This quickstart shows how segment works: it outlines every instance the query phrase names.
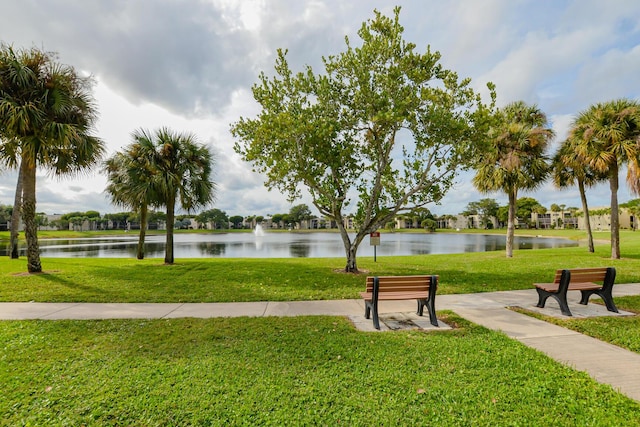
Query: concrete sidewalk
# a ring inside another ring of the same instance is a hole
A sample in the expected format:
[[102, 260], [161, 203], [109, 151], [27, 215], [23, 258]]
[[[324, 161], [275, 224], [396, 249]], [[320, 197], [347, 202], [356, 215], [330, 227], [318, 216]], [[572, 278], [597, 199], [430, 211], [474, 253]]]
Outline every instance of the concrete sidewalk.
[[[599, 382], [608, 384], [635, 400], [640, 401], [640, 355], [561, 327], [515, 312], [507, 307], [520, 307], [552, 316], [563, 317], [555, 300], [549, 299], [544, 309], [536, 308], [537, 298], [535, 289], [527, 290], [458, 295], [437, 295], [436, 310], [451, 310], [468, 320], [488, 328], [502, 332], [528, 346], [543, 352], [558, 361], [579, 370], [586, 372]], [[224, 303], [28, 303], [0, 303], [0, 320], [15, 320], [38, 319], [46, 320], [67, 319], [168, 318], [192, 317], [199, 318], [249, 316], [254, 317], [277, 316], [324, 315], [347, 316], [359, 330], [374, 331], [371, 320], [364, 319], [364, 304], [362, 300], [334, 300], [326, 301]], [[409, 320], [422, 329], [439, 329], [429, 325], [428, 316], [421, 318], [415, 315], [415, 301], [386, 301], [380, 305], [383, 330], [389, 330], [384, 321], [395, 316]], [[618, 314], [609, 312], [601, 304], [578, 305], [579, 292], [570, 292], [569, 305], [575, 318], [601, 316], [625, 316], [634, 314], [622, 311]], [[640, 295], [640, 284], [622, 284], [614, 286], [614, 297], [629, 295]], [[442, 321], [440, 329], [449, 328]]]

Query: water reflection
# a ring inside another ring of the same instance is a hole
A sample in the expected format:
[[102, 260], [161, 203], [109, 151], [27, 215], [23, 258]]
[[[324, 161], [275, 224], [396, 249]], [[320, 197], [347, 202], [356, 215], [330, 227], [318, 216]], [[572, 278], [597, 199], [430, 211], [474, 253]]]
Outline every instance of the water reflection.
[[[176, 258], [222, 257], [227, 258], [303, 258], [344, 257], [344, 247], [339, 234], [326, 232], [306, 233], [287, 232], [289, 233], [266, 233], [260, 237], [250, 233], [202, 234], [175, 234], [174, 239], [174, 254]], [[500, 235], [489, 235], [454, 233], [390, 233], [381, 235], [381, 242], [376, 251], [377, 256], [434, 254], [497, 251], [505, 249], [505, 237]], [[74, 239], [53, 239], [40, 241], [41, 257], [88, 257], [131, 258], [136, 257], [137, 235], [126, 236]], [[558, 247], [577, 246], [576, 242], [566, 239], [531, 237], [515, 237], [514, 247], [520, 249], [538, 249]], [[164, 258], [165, 235], [152, 235], [147, 237], [145, 252], [146, 258]], [[358, 251], [358, 256], [373, 256], [373, 247], [369, 245], [369, 241], [365, 238]], [[0, 256], [8, 256], [8, 247], [0, 248]], [[21, 256], [25, 255], [25, 247], [20, 247]]]
[[212, 256], [224, 256], [226, 249], [226, 245], [222, 243], [210, 242], [206, 242], [202, 243], [199, 243], [198, 246], [202, 254], [206, 254]]
[[309, 244], [297, 243], [293, 243], [290, 247], [290, 253], [291, 257], [298, 258], [308, 258], [310, 253], [310, 246]]

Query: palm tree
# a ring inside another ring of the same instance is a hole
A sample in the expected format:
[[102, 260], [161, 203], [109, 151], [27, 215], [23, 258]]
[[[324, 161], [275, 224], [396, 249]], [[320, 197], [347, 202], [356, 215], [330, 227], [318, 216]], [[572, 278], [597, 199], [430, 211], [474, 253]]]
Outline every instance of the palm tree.
[[123, 152], [118, 152], [105, 161], [104, 170], [107, 174], [108, 184], [105, 190], [110, 196], [111, 202], [119, 206], [130, 208], [140, 214], [140, 230], [137, 251], [137, 259], [144, 259], [144, 247], [148, 218], [148, 207], [158, 201], [158, 196], [152, 185], [151, 178], [155, 172], [154, 168], [155, 150], [150, 136], [143, 130], [137, 130], [132, 133], [133, 143], [126, 147]]
[[638, 190], [637, 172], [640, 167], [640, 146], [638, 142], [640, 137], [640, 104], [636, 101], [625, 99], [620, 99], [603, 103], [595, 104], [578, 115], [573, 124], [573, 136], [576, 140], [575, 149], [581, 160], [596, 172], [604, 174], [608, 177], [611, 194], [611, 258], [620, 259], [619, 218], [619, 210], [617, 194], [619, 186], [619, 168], [626, 163], [629, 171], [627, 178], [632, 189]]
[[516, 215], [516, 203], [519, 189], [526, 189], [532, 190], [542, 185], [549, 172], [549, 166], [545, 151], [554, 134], [552, 129], [545, 127], [547, 123], [546, 115], [535, 105], [530, 106], [521, 101], [509, 104], [496, 112], [496, 122], [490, 133], [490, 140], [487, 148], [480, 156], [473, 182], [477, 189], [482, 192], [504, 191], [508, 196], [509, 201], [506, 246], [506, 257], [512, 257]]
[[576, 153], [576, 144], [579, 142], [574, 138], [570, 137], [561, 144], [552, 161], [553, 181], [556, 187], [561, 188], [566, 188], [577, 184], [579, 189], [582, 207], [585, 217], [585, 226], [588, 236], [588, 250], [592, 253], [595, 251], [589, 213], [585, 187], [590, 187], [606, 179], [605, 175], [596, 172], [586, 164], [582, 160]]
[[42, 271], [39, 253], [35, 216], [36, 208], [36, 169], [41, 166], [54, 175], [75, 174], [86, 170], [95, 164], [103, 154], [104, 146], [101, 140], [91, 135], [96, 116], [91, 90], [91, 79], [80, 77], [72, 67], [56, 63], [53, 54], [34, 49], [17, 51], [2, 43], [0, 50], [0, 144], [9, 146], [8, 150], [1, 151], [14, 153], [11, 159], [3, 159], [7, 164], [20, 165], [22, 176], [22, 218], [24, 223], [27, 246], [28, 272], [35, 273]]
[[161, 128], [153, 134], [141, 132], [138, 142], [154, 147], [154, 151], [150, 177], [152, 186], [156, 197], [155, 203], [166, 207], [166, 220], [167, 226], [166, 235], [165, 264], [173, 264], [174, 260], [173, 247], [173, 233], [175, 218], [175, 210], [178, 203], [184, 209], [189, 212], [199, 207], [203, 207], [212, 202], [214, 198], [215, 184], [211, 179], [214, 158], [212, 152], [205, 146], [198, 143], [194, 135], [189, 133], [178, 133], [166, 128]]

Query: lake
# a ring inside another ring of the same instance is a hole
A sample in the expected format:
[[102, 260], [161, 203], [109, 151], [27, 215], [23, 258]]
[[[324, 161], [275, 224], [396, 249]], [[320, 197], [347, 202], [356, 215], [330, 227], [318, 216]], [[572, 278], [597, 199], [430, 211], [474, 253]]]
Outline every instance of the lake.
[[[258, 237], [252, 233], [180, 233], [174, 235], [174, 258], [299, 258], [344, 257], [345, 253], [340, 234], [330, 232], [283, 232], [271, 233], [267, 232]], [[496, 251], [505, 250], [505, 236], [456, 233], [382, 233], [380, 240], [380, 245], [376, 247], [376, 256], [439, 254]], [[133, 233], [125, 236], [68, 239], [48, 239], [39, 241], [42, 257], [75, 257], [136, 258], [137, 234]], [[577, 246], [577, 242], [566, 239], [539, 237], [521, 237], [515, 236], [514, 249], [538, 249]], [[165, 235], [152, 235], [147, 237], [145, 247], [145, 258], [164, 258]], [[358, 256], [374, 256], [374, 249], [367, 236], [360, 245]], [[0, 256], [8, 256], [8, 247], [0, 248]], [[21, 256], [25, 256], [25, 247], [20, 247]]]

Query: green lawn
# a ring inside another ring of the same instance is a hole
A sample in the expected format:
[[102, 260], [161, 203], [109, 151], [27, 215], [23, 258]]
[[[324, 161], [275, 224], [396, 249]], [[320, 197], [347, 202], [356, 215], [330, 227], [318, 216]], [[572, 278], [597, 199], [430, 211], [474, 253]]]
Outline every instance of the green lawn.
[[[457, 327], [452, 331], [373, 333], [358, 332], [345, 318], [329, 317], [74, 321], [0, 321], [0, 415], [0, 425], [344, 425], [526, 425], [553, 426], [574, 425], [613, 426], [638, 425], [640, 404], [506, 336], [469, 323], [448, 312], [439, 312], [439, 318]], [[175, 266], [162, 266], [162, 260], [94, 259], [42, 259], [46, 274], [26, 275], [25, 259], [15, 260], [0, 257], [0, 301], [170, 302], [289, 300], [356, 298], [364, 286], [364, 276], [336, 272], [344, 263], [344, 259], [178, 259]], [[584, 247], [515, 252], [514, 258], [506, 259], [503, 252], [405, 257], [361, 258], [358, 265], [372, 274], [437, 273], [442, 278], [439, 293], [476, 292], [531, 288], [531, 283], [551, 279], [556, 268], [612, 265], [618, 269], [617, 283], [640, 282], [640, 233], [622, 232], [622, 260], [610, 260], [609, 245], [599, 244], [596, 254], [589, 254]], [[638, 317], [550, 320], [638, 352], [640, 344]], [[620, 309], [640, 311], [640, 296], [615, 299]]]
[[[635, 352], [640, 353], [640, 316], [618, 317], [602, 317], [578, 319], [572, 318], [555, 318], [547, 316], [535, 315], [535, 317], [539, 318], [599, 339]], [[625, 297], [615, 297], [614, 301], [619, 310], [629, 311], [633, 313], [640, 314], [640, 296], [629, 296]], [[597, 297], [592, 297], [591, 303], [602, 301]], [[533, 316], [533, 313], [525, 310], [524, 312]]]
[[497, 425], [556, 426], [633, 426], [640, 417], [640, 405], [583, 374], [563, 366], [503, 335], [468, 323], [452, 314], [440, 313], [459, 329], [432, 333], [412, 331], [389, 333], [364, 333], [356, 331], [346, 319], [335, 317], [74, 321], [0, 321], [0, 381], [4, 388], [0, 397], [0, 425], [129, 425], [133, 426], [242, 425], [391, 425], [493, 426]]
[[[164, 266], [161, 259], [114, 259], [42, 258], [42, 264], [46, 274], [26, 275], [26, 259], [12, 260], [3, 256], [0, 260], [0, 301], [111, 302], [217, 302], [275, 300], [306, 300], [356, 298], [364, 286], [364, 275], [351, 275], [338, 272], [345, 264], [344, 258], [326, 259], [289, 258], [285, 259], [229, 259], [219, 258], [177, 259], [175, 265]], [[537, 250], [517, 250], [511, 259], [506, 258], [503, 251], [491, 252], [418, 256], [379, 257], [375, 263], [371, 257], [359, 257], [359, 267], [370, 274], [385, 275], [428, 273], [440, 275], [439, 294], [468, 293], [530, 288], [532, 283], [553, 279], [555, 269], [594, 266], [615, 266], [618, 272], [617, 283], [640, 282], [640, 233], [622, 232], [622, 260], [610, 260], [610, 245], [600, 244], [595, 254], [591, 254], [583, 247]], [[573, 230], [569, 235], [575, 238]]]

